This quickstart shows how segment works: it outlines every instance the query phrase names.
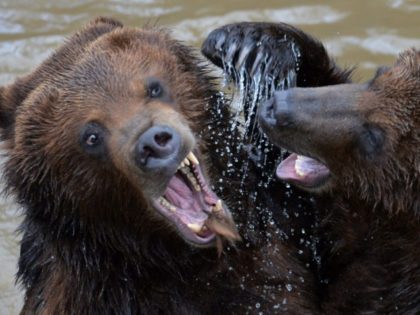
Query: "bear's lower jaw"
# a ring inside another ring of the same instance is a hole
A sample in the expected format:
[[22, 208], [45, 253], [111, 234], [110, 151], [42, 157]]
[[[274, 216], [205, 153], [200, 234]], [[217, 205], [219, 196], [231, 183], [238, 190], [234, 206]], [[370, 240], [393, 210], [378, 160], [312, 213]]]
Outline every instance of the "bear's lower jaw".
[[181, 236], [188, 242], [198, 246], [211, 246], [215, 244], [217, 236], [225, 238], [232, 242], [240, 239], [240, 238], [233, 221], [227, 208], [211, 189], [205, 179], [198, 160], [191, 151], [180, 165], [176, 173], [170, 180], [163, 195], [153, 201], [153, 205], [156, 210], [174, 225]]
[[328, 183], [331, 176], [331, 173], [327, 166], [320, 162], [312, 158], [294, 153], [291, 153], [288, 157], [281, 162], [276, 171], [276, 176], [281, 179], [307, 190], [314, 191], [322, 191], [324, 186], [328, 186]]

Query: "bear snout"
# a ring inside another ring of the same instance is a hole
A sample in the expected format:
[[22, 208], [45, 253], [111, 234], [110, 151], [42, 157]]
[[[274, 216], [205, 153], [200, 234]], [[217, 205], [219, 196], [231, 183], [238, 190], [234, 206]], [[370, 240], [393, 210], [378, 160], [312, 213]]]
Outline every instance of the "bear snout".
[[169, 126], [162, 125], [158, 125], [150, 128], [140, 135], [139, 139], [136, 141], [134, 151], [134, 159], [137, 166], [142, 170], [146, 172], [151, 171], [160, 171], [164, 173], [174, 173], [179, 163], [177, 157], [181, 147], [181, 138], [178, 132]]
[[284, 128], [289, 127], [295, 123], [295, 116], [294, 109], [288, 97], [289, 91], [279, 91], [274, 94], [274, 96], [263, 103], [259, 110], [258, 115], [259, 122], [264, 132], [269, 132], [271, 131], [276, 132], [280, 132]]

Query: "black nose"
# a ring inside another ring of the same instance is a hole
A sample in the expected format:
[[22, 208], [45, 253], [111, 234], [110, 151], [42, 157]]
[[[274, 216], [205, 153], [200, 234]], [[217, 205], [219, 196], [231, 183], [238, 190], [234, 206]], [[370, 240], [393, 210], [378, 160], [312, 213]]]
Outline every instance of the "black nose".
[[265, 125], [269, 126], [274, 127], [276, 123], [276, 120], [274, 116], [274, 98], [271, 98], [266, 101], [260, 105], [258, 112], [258, 118], [261, 125]]
[[137, 166], [144, 170], [151, 170], [162, 169], [171, 170], [177, 167], [178, 162], [177, 157], [181, 144], [181, 139], [179, 134], [172, 128], [168, 126], [158, 125], [150, 128], [143, 133], [139, 138], [135, 146], [135, 159]]
[[262, 104], [259, 110], [258, 114], [258, 118], [260, 123], [263, 127], [272, 128], [279, 128], [289, 126], [293, 123], [294, 119], [293, 108], [290, 103], [289, 96], [289, 91], [287, 90], [285, 91], [281, 91], [275, 92], [274, 96]]

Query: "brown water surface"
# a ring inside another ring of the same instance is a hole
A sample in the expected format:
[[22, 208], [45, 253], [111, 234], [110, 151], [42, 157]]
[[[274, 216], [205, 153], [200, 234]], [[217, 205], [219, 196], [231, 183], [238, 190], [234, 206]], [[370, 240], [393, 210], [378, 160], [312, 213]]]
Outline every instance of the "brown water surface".
[[[32, 69], [44, 59], [69, 35], [90, 19], [98, 15], [112, 16], [131, 26], [140, 26], [146, 23], [150, 23], [167, 26], [172, 30], [174, 36], [190, 44], [198, 47], [210, 30], [227, 23], [238, 21], [280, 21], [293, 24], [321, 39], [341, 65], [359, 65], [354, 78], [361, 80], [367, 79], [378, 65], [391, 64], [399, 52], [410, 47], [420, 48], [420, 0], [372, 0], [336, 1], [330, 0], [321, 2], [288, 0], [253, 1], [249, 0], [214, 1], [194, 0], [135, 0], [81, 1], [9, 0], [0, 2], [0, 84], [4, 85]], [[22, 301], [21, 293], [14, 285], [19, 236], [14, 232], [19, 221], [17, 208], [11, 201], [2, 199], [0, 203], [0, 315], [18, 314]]]

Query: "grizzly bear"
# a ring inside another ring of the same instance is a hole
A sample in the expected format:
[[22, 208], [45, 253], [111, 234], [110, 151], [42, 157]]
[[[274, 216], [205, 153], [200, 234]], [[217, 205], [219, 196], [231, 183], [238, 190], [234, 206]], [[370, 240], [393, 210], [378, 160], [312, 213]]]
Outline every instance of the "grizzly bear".
[[[0, 125], [6, 158], [4, 169], [7, 192], [14, 195], [23, 209], [24, 219], [20, 229], [23, 235], [19, 261], [18, 279], [26, 291], [22, 314], [102, 314], [232, 314], [288, 312], [294, 314], [308, 313], [313, 307], [312, 295], [315, 280], [307, 262], [310, 245], [306, 235], [292, 235], [280, 225], [289, 220], [290, 214], [273, 220], [270, 212], [285, 203], [311, 210], [311, 203], [300, 198], [279, 181], [272, 181], [270, 188], [257, 186], [261, 176], [250, 165], [246, 182], [241, 177], [243, 159], [248, 159], [246, 149], [238, 150], [237, 164], [227, 167], [226, 151], [240, 146], [235, 132], [230, 132], [231, 140], [222, 139], [230, 128], [230, 115], [223, 96], [218, 91], [205, 63], [188, 47], [171, 38], [168, 31], [158, 28], [129, 28], [110, 18], [97, 18], [71, 37], [33, 72], [0, 89]], [[254, 211], [258, 205], [264, 212]], [[296, 239], [303, 241], [299, 249]]]
[[[332, 60], [321, 43], [300, 30], [285, 24], [253, 23], [240, 23], [222, 27], [210, 34], [202, 50], [216, 65], [229, 55], [231, 64], [244, 65], [249, 73], [258, 66], [269, 75], [281, 78], [290, 68], [297, 72], [297, 87], [275, 92], [273, 97], [259, 106], [258, 117], [261, 128], [275, 145], [288, 150], [291, 154], [276, 168], [277, 177], [303, 189], [324, 196], [324, 211], [318, 206], [320, 225], [315, 231], [320, 239], [321, 262], [317, 274], [319, 284], [317, 292], [319, 308], [313, 311], [328, 314], [420, 314], [420, 81], [420, 50], [413, 49], [403, 52], [393, 66], [380, 68], [372, 79], [363, 84], [349, 83], [349, 71], [341, 70]], [[287, 43], [294, 45], [295, 51], [284, 48]], [[222, 49], [208, 48], [219, 45]], [[261, 61], [260, 55], [264, 56], [265, 63]]]

